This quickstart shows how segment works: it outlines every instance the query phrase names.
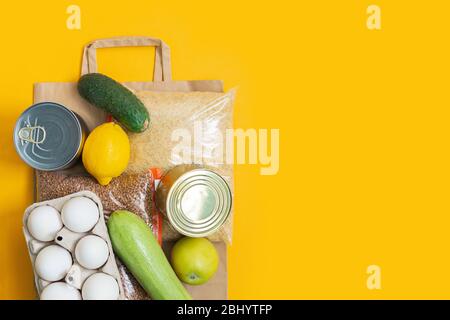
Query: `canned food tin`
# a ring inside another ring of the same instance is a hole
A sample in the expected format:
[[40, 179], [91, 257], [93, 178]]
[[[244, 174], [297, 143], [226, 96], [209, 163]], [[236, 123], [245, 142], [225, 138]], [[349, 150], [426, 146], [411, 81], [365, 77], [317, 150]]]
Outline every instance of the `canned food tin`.
[[182, 165], [174, 168], [163, 175], [156, 191], [156, 203], [160, 211], [165, 214], [169, 221], [176, 231], [184, 235], [192, 237], [202, 237], [210, 235], [218, 230], [227, 219], [231, 211], [232, 199], [231, 191], [227, 183], [221, 176], [214, 172], [194, 165]]
[[85, 139], [85, 126], [83, 122], [74, 112], [59, 104], [51, 102], [43, 102], [32, 106], [23, 112], [17, 121], [14, 131], [14, 142], [17, 152], [24, 162], [36, 169], [46, 171], [58, 170], [67, 168], [74, 164], [80, 156]]

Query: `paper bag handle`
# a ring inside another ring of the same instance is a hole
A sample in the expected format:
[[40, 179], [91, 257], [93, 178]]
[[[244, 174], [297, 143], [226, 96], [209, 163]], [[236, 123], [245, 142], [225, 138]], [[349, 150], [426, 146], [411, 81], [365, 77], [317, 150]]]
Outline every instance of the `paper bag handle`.
[[82, 75], [89, 73], [96, 73], [98, 69], [97, 66], [97, 61], [96, 48], [102, 48], [126, 47], [145, 46], [150, 46], [155, 47], [155, 57], [154, 76], [153, 81], [170, 81], [172, 78], [171, 73], [170, 50], [168, 46], [161, 40], [156, 38], [135, 36], [136, 37], [121, 37], [95, 40], [86, 45], [83, 52], [81, 74]]

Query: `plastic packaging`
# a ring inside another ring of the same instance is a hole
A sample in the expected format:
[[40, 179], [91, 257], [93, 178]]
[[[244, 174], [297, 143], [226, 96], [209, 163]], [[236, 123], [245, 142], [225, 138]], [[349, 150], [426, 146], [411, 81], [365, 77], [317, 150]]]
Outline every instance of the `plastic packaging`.
[[[211, 169], [222, 176], [227, 181], [233, 193], [233, 147], [227, 139], [227, 132], [233, 129], [233, 105], [236, 91], [232, 90], [226, 93], [208, 92], [170, 92], [134, 91], [150, 112], [151, 126], [147, 131], [137, 134], [129, 134], [131, 149], [131, 157], [127, 172], [134, 173], [142, 172], [150, 168], [160, 168], [163, 173], [172, 167], [182, 164], [194, 164]], [[232, 220], [233, 212], [218, 232], [209, 237], [212, 240], [231, 243], [232, 237]], [[179, 238], [180, 234], [173, 229], [165, 218], [164, 220], [163, 233], [163, 240], [173, 240]]]
[[127, 210], [139, 215], [147, 224], [152, 225], [151, 212], [151, 175], [148, 171], [138, 174], [124, 174], [112, 180], [108, 186], [102, 186], [91, 176], [84, 171], [80, 166], [78, 170], [58, 171], [54, 172], [36, 171], [37, 201], [44, 201], [68, 195], [69, 194], [85, 190], [91, 191], [98, 195], [103, 204], [104, 212], [106, 216], [117, 210]]

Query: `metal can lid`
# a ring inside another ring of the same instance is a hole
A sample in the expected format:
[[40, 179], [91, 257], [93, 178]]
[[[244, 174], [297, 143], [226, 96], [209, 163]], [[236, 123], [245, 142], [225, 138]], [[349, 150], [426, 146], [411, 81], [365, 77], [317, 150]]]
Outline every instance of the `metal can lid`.
[[63, 168], [77, 157], [82, 146], [83, 132], [80, 122], [75, 114], [65, 107], [59, 104], [50, 102], [43, 102], [32, 106], [23, 112], [17, 121], [14, 131], [14, 141], [16, 150], [20, 156], [27, 164], [36, 169], [43, 170], [57, 170]]
[[232, 199], [231, 191], [227, 183], [221, 176], [214, 172], [206, 169], [196, 169], [188, 172], [179, 177], [172, 187], [167, 197], [166, 210], [168, 218], [172, 226], [179, 232], [187, 236], [196, 237], [200, 237], [207, 236], [215, 232], [227, 219], [231, 211]]

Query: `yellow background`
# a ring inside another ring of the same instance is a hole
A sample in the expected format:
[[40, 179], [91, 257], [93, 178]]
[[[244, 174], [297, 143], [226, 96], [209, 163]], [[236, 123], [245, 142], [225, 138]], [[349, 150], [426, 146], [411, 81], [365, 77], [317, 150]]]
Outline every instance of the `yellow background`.
[[[444, 1], [413, 2], [409, 1], [221, 1], [46, 1], [10, 1], [0, 4], [0, 122], [0, 298], [34, 298], [30, 265], [21, 231], [21, 218], [24, 208], [32, 202], [32, 171], [18, 159], [12, 144], [12, 130], [16, 119], [32, 102], [32, 83], [42, 81], [77, 81], [82, 46], [92, 39], [125, 35], [147, 35], [164, 39], [171, 49], [174, 79], [224, 79], [227, 88], [239, 86], [235, 122], [237, 128], [279, 128], [281, 137], [280, 170], [277, 176], [259, 176], [259, 166], [236, 166], [236, 200], [234, 244], [229, 251], [229, 298], [450, 298], [449, 209], [450, 174], [448, 145], [450, 50], [448, 44], [450, 6]], [[108, 49], [99, 53], [100, 70], [120, 80], [150, 80], [151, 74], [150, 49]], [[369, 31], [366, 27], [366, 7], [374, 3], [380, 5], [382, 12], [382, 31]], [[66, 28], [66, 7], [77, 3], [82, 9], [82, 29], [74, 32]], [[372, 264], [380, 265], [382, 274], [382, 290], [371, 291], [366, 288], [366, 267]]]

